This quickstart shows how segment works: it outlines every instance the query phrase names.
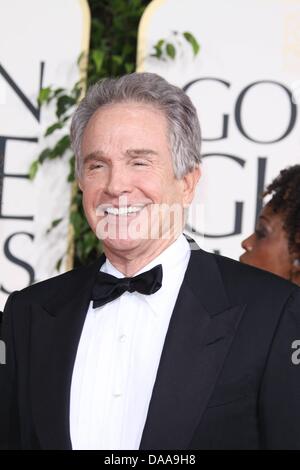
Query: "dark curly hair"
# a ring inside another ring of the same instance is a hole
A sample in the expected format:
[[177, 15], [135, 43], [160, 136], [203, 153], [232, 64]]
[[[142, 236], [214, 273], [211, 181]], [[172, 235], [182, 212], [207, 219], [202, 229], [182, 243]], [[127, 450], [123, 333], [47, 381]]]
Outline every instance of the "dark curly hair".
[[267, 188], [263, 195], [264, 197], [270, 194], [271, 198], [269, 204], [275, 213], [279, 213], [282, 215], [284, 224], [283, 227], [288, 236], [289, 252], [300, 256], [300, 165], [297, 164], [282, 170], [278, 176], [272, 182]]

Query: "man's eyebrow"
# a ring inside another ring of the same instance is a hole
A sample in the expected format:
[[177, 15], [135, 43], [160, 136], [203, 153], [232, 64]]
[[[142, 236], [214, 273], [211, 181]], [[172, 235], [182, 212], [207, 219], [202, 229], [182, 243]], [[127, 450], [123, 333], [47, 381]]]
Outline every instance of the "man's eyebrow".
[[85, 156], [83, 160], [85, 164], [91, 161], [96, 161], [102, 158], [104, 158], [104, 154], [101, 150], [97, 150], [97, 151], [92, 152]]
[[132, 157], [137, 156], [145, 156], [158, 155], [158, 152], [155, 151], [151, 149], [141, 148], [143, 149], [136, 148], [138, 149], [130, 149], [126, 150], [125, 154]]

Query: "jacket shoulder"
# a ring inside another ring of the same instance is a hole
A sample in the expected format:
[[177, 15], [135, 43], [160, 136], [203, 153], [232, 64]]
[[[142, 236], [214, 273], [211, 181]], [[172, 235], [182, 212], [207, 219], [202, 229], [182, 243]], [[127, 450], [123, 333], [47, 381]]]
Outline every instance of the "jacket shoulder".
[[221, 255], [204, 252], [206, 255], [213, 258], [218, 267], [222, 277], [223, 282], [229, 295], [232, 296], [239, 291], [245, 297], [259, 296], [261, 293], [265, 296], [271, 295], [277, 297], [288, 297], [294, 291], [300, 292], [300, 289], [294, 284], [276, 275], [261, 269], [244, 264], [240, 262]]
[[55, 296], [71, 289], [75, 291], [79, 289], [84, 279], [96, 272], [100, 265], [100, 260], [98, 260], [89, 265], [78, 267], [64, 273], [42, 281], [33, 284], [19, 291], [15, 291], [10, 297], [15, 296], [20, 301], [30, 301], [35, 300], [39, 302], [45, 300], [55, 297]]

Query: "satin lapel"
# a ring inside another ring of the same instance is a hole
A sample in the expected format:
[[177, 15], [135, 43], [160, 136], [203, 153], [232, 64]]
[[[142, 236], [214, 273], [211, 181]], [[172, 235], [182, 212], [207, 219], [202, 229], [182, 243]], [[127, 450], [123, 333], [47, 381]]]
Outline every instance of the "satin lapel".
[[227, 297], [217, 264], [214, 257], [202, 251], [191, 251], [191, 258], [173, 313], [166, 338], [141, 442], [140, 449], [187, 449], [198, 424], [205, 410], [228, 351], [245, 306], [231, 306]]
[[31, 357], [31, 369], [30, 374], [33, 417], [36, 428], [37, 437], [43, 449], [71, 449], [71, 444], [69, 428], [69, 412], [71, 380], [77, 349], [89, 302], [94, 278], [104, 260], [104, 255], [98, 261], [89, 267], [81, 270], [81, 275], [74, 276], [74, 280], [66, 285], [57, 284], [60, 292], [57, 298], [52, 299], [43, 306], [35, 304], [32, 308]]

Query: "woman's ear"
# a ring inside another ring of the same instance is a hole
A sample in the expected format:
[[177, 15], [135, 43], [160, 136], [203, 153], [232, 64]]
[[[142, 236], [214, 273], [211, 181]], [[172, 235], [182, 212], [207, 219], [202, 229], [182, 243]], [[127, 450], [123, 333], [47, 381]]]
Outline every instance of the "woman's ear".
[[300, 257], [298, 254], [298, 257], [293, 258], [292, 261], [291, 273], [290, 280], [296, 284], [300, 286]]

